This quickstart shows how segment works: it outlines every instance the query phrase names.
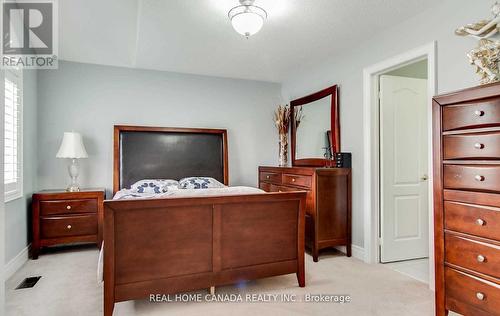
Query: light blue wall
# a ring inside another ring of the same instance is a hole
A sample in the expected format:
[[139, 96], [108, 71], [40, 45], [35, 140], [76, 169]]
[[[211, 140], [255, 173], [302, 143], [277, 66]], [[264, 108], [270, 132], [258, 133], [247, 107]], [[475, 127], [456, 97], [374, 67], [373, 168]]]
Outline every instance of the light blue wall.
[[58, 70], [42, 70], [38, 72], [38, 178], [39, 189], [66, 187], [68, 180], [66, 161], [55, 158], [64, 131], [77, 131], [82, 133], [89, 158], [80, 160], [81, 172], [80, 183], [84, 186], [112, 188], [113, 125], [118, 124], [184, 127], [224, 128], [228, 130], [229, 158], [229, 177], [231, 186], [241, 184], [257, 186], [257, 166], [264, 164], [277, 164], [278, 136], [272, 121], [273, 110], [281, 102], [281, 88], [279, 84], [254, 81], [229, 79], [155, 71], [93, 65], [61, 61]]
[[37, 76], [36, 71], [31, 70], [23, 72], [23, 88], [24, 92], [23, 97], [23, 191], [23, 197], [6, 203], [5, 206], [5, 262], [7, 263], [20, 253], [29, 243], [28, 235], [31, 230], [29, 226], [31, 209], [30, 206], [32, 193], [36, 190], [36, 182], [37, 174], [36, 170], [37, 158]]
[[478, 85], [479, 81], [474, 68], [469, 64], [466, 54], [477, 45], [477, 40], [456, 36], [453, 31], [458, 27], [490, 17], [490, 8], [494, 0], [475, 1], [463, 0], [445, 0], [440, 4], [401, 23], [393, 26], [365, 41], [359, 42], [359, 46], [353, 49], [346, 49], [343, 54], [332, 56], [326, 60], [315, 60], [299, 65], [282, 84], [284, 101], [294, 99], [335, 84], [339, 84], [341, 132], [341, 145], [343, 151], [352, 152], [353, 179], [352, 212], [352, 231], [353, 245], [364, 246], [364, 221], [363, 214], [364, 182], [363, 157], [364, 153], [363, 132], [363, 69], [431, 42], [437, 41], [437, 78], [438, 92], [441, 93]]

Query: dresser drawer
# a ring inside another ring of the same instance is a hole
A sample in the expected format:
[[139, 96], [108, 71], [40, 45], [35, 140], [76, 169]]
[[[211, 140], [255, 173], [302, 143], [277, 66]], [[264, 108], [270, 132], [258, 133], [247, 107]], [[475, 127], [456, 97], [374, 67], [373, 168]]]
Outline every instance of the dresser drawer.
[[97, 199], [80, 199], [78, 200], [62, 200], [44, 201], [40, 201], [40, 213], [42, 216], [47, 215], [70, 214], [79, 213], [97, 213]]
[[260, 182], [259, 187], [262, 190], [268, 192], [272, 192], [271, 188], [272, 186], [272, 184], [264, 182]]
[[312, 178], [311, 176], [307, 176], [290, 174], [283, 174], [283, 179], [282, 177], [283, 184], [297, 186], [305, 187], [306, 188], [310, 188], [311, 186]]
[[500, 307], [500, 285], [463, 273], [448, 267], [445, 267], [445, 281], [446, 307], [449, 309], [464, 315], [499, 315]]
[[[261, 189], [262, 189], [268, 192], [286, 192], [305, 191], [307, 192], [306, 201], [306, 214], [313, 214], [315, 213], [314, 204], [314, 195], [311, 191], [299, 188], [294, 187], [290, 187], [281, 185], [277, 185], [269, 184], [269, 187], [265, 183], [261, 183]], [[263, 187], [265, 188], [270, 188], [268, 189], [270, 190], [263, 189]]]
[[500, 246], [481, 241], [479, 241], [448, 233], [445, 233], [445, 261], [451, 264], [492, 276], [496, 278], [500, 278]]
[[458, 135], [447, 135], [443, 137], [443, 155], [445, 160], [450, 159], [500, 159], [500, 132], [496, 132], [492, 133], [481, 133]]
[[271, 185], [270, 192], [288, 192], [301, 191], [301, 189], [297, 188], [288, 187], [284, 186], [275, 185]]
[[467, 204], [463, 203], [448, 201], [444, 201], [444, 223], [446, 229], [492, 239], [499, 240], [500, 242], [500, 208]]
[[485, 166], [457, 165], [444, 165], [443, 171], [444, 181], [444, 187], [448, 189], [464, 189], [479, 190], [500, 192], [500, 165]]
[[54, 238], [72, 236], [93, 235], [97, 234], [98, 228], [96, 215], [79, 215], [77, 216], [47, 217], [40, 219], [40, 233], [42, 238]]
[[276, 184], [281, 184], [282, 179], [280, 178], [282, 177], [281, 173], [278, 173], [261, 171], [260, 174], [260, 181], [263, 181]]
[[459, 105], [445, 106], [442, 114], [443, 130], [453, 130], [470, 128], [474, 128], [496, 126], [500, 126], [500, 101], [497, 97], [495, 100], [491, 100], [480, 102]]

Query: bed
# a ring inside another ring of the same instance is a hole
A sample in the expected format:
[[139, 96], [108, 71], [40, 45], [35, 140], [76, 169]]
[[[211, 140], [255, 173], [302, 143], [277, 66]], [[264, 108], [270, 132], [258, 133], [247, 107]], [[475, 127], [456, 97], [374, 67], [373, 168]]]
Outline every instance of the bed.
[[[215, 194], [175, 196], [163, 198], [113, 200], [104, 201], [104, 315], [112, 316], [115, 302], [148, 298], [150, 294], [170, 294], [195, 290], [260, 278], [295, 273], [300, 287], [305, 287], [304, 254], [305, 192], [263, 193], [258, 192], [242, 193], [235, 190], [229, 194]], [[139, 180], [157, 178], [176, 180], [194, 175], [212, 177], [228, 185], [228, 151], [226, 130], [164, 128], [129, 126], [114, 126], [114, 147], [113, 194]]]

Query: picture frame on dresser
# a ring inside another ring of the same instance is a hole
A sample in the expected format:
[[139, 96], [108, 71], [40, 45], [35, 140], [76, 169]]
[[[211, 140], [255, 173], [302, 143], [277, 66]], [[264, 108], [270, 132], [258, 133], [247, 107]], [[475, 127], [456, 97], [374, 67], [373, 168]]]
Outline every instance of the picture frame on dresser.
[[435, 284], [436, 316], [445, 316], [451, 311], [464, 315], [500, 315], [500, 82], [467, 89], [434, 97], [433, 102], [434, 198], [434, 229]]

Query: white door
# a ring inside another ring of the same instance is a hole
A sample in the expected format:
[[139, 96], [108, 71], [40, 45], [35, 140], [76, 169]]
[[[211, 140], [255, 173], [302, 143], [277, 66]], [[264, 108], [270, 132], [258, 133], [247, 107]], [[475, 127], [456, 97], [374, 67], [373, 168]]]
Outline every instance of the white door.
[[428, 190], [428, 150], [427, 87], [427, 80], [393, 76], [380, 76], [380, 183], [381, 205], [380, 210], [381, 254], [380, 261], [387, 262], [429, 257]]

